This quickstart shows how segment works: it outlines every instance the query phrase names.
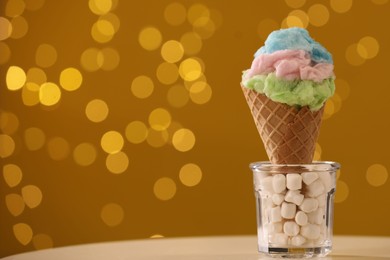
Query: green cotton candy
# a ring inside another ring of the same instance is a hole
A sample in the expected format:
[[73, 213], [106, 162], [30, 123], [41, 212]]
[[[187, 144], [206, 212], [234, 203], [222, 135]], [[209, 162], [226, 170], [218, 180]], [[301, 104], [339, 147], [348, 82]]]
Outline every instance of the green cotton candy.
[[309, 80], [286, 80], [276, 77], [274, 73], [271, 73], [267, 75], [257, 75], [243, 81], [243, 86], [266, 95], [267, 97], [276, 102], [284, 103], [291, 106], [297, 106], [302, 107], [308, 105], [311, 111], [317, 111], [324, 105], [325, 101], [333, 95], [335, 90], [334, 79], [332, 78], [328, 78], [319, 83]]

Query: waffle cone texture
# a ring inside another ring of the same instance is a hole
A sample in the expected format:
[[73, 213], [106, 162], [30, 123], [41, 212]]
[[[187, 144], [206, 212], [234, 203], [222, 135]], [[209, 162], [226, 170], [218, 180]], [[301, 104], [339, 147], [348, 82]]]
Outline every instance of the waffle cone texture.
[[246, 99], [253, 116], [257, 128], [265, 147], [268, 156], [271, 163], [276, 164], [306, 164], [312, 162], [315, 150], [315, 146], [319, 133], [324, 107], [317, 111], [311, 111], [307, 106], [299, 109], [295, 107], [273, 101], [262, 94], [248, 88], [242, 87]]

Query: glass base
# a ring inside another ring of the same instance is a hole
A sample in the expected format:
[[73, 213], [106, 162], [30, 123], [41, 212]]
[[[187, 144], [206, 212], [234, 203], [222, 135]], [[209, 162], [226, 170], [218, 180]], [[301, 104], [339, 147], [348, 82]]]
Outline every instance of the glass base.
[[268, 256], [278, 258], [306, 258], [319, 257], [323, 257], [329, 254], [330, 253], [332, 248], [329, 246], [325, 246], [327, 247], [293, 247], [289, 248], [273, 247], [259, 247], [259, 252]]

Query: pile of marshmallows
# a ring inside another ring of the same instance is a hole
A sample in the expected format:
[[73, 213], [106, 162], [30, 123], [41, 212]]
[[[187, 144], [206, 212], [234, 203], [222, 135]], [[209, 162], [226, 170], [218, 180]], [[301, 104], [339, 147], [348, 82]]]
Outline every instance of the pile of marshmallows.
[[335, 188], [335, 184], [329, 172], [305, 172], [300, 174], [295, 173], [279, 174], [271, 174], [263, 173], [255, 174], [255, 188], [261, 199], [261, 224], [259, 238], [263, 235], [263, 242], [267, 245], [270, 243], [276, 246], [321, 246], [328, 237], [327, 226], [325, 219], [327, 195], [331, 190]]

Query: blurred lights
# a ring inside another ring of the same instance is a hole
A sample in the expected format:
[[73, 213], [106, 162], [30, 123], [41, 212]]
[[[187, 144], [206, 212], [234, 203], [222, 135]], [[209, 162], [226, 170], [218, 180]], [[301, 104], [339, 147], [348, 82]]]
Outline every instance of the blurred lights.
[[161, 33], [157, 28], [153, 27], [147, 27], [143, 29], [142, 29], [138, 37], [139, 44], [140, 44], [143, 49], [150, 51], [155, 50], [161, 45], [162, 37]]
[[160, 200], [166, 201], [171, 199], [175, 196], [177, 188], [176, 189], [176, 184], [171, 178], [167, 177], [162, 177], [155, 182], [153, 189], [153, 191], [156, 197]]
[[21, 181], [23, 176], [22, 169], [21, 171], [20, 167], [14, 164], [7, 164], [3, 166], [3, 176], [5, 181], [10, 188], [16, 187]]
[[14, 91], [19, 89], [22, 88], [26, 81], [26, 74], [23, 69], [17, 66], [10, 66], [7, 72], [6, 77], [6, 82], [8, 89]]
[[107, 153], [112, 154], [117, 153], [123, 148], [124, 142], [122, 135], [119, 132], [115, 131], [108, 131], [102, 136], [101, 141], [101, 146], [103, 150]]
[[25, 223], [18, 223], [13, 226], [13, 232], [15, 236], [15, 237], [18, 241], [20, 243], [25, 246], [31, 242], [33, 235], [33, 231], [29, 225]]
[[109, 112], [109, 109], [105, 101], [99, 99], [95, 99], [90, 101], [87, 105], [85, 109], [85, 113], [88, 119], [91, 121], [96, 123], [104, 121], [107, 117]]
[[118, 153], [113, 153], [108, 155], [106, 159], [106, 166], [109, 171], [114, 174], [120, 174], [126, 171], [128, 167], [129, 163], [129, 160], [127, 155], [123, 152], [116, 152]]

